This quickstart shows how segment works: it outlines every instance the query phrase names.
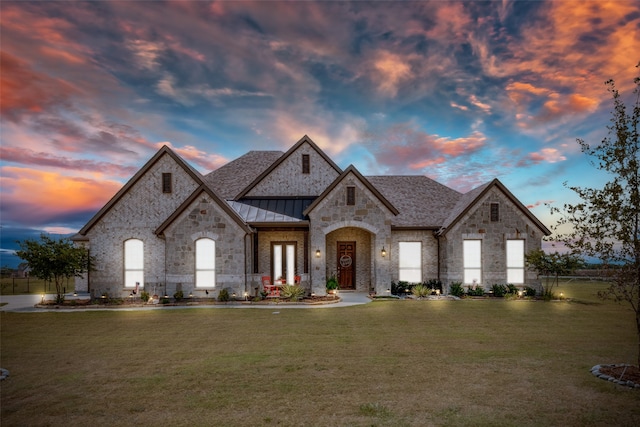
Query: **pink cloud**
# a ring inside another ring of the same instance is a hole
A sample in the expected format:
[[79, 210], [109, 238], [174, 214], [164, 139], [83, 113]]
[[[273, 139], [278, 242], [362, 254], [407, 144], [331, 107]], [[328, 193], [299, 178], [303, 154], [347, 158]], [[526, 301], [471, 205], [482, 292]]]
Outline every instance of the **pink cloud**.
[[113, 176], [124, 177], [128, 177], [134, 174], [138, 168], [134, 166], [126, 166], [105, 162], [91, 160], [77, 159], [72, 159], [67, 157], [63, 157], [43, 152], [36, 152], [29, 149], [3, 146], [0, 150], [3, 161], [27, 165], [50, 167], [70, 170], [83, 171], [96, 171]]
[[26, 62], [5, 52], [0, 52], [0, 60], [2, 64], [2, 73], [0, 77], [0, 89], [2, 93], [2, 101], [0, 105], [0, 114], [10, 120], [18, 122], [27, 114], [38, 113], [55, 106], [68, 105], [72, 96], [78, 93], [77, 89], [63, 80], [52, 78], [47, 75], [39, 73], [33, 71]]
[[188, 162], [203, 167], [207, 172], [214, 170], [223, 165], [230, 161], [224, 157], [214, 153], [213, 154], [205, 152], [193, 146], [189, 145], [182, 147], [175, 147], [169, 141], [155, 144], [158, 149], [163, 145], [167, 145], [179, 155]]
[[558, 149], [554, 148], [544, 148], [537, 152], [530, 153], [523, 159], [519, 161], [517, 165], [520, 167], [528, 166], [534, 164], [538, 164], [544, 162], [551, 163], [555, 163], [565, 161], [566, 157]]
[[5, 166], [1, 168], [0, 180], [3, 190], [2, 214], [5, 221], [18, 221], [24, 223], [44, 224], [66, 216], [72, 216], [78, 212], [97, 211], [123, 186], [120, 182], [103, 180], [97, 181], [83, 178], [69, 177], [57, 173]]
[[486, 136], [476, 130], [466, 137], [455, 138], [432, 135], [418, 129], [413, 125], [406, 123], [394, 125], [381, 132], [370, 132], [366, 134], [366, 138], [371, 141], [372, 151], [380, 164], [399, 171], [408, 169], [417, 170], [423, 169], [426, 167], [444, 163], [448, 159], [469, 155], [482, 149], [486, 144]]

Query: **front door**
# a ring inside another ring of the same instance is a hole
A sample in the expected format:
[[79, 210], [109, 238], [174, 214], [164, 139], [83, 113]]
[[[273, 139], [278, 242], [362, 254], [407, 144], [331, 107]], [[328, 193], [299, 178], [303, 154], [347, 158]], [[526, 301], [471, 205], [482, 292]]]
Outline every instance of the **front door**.
[[341, 289], [355, 289], [355, 283], [356, 249], [356, 242], [337, 242], [337, 267], [339, 287]]

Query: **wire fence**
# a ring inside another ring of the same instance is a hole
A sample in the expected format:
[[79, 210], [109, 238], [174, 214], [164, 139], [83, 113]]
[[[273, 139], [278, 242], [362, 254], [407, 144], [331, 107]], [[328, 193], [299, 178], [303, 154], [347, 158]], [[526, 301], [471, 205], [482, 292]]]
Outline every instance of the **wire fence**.
[[[45, 281], [40, 279], [28, 277], [4, 277], [0, 279], [0, 295], [7, 295], [32, 294], [39, 294], [56, 293], [55, 283], [51, 281]], [[63, 288], [63, 292], [73, 291], [74, 287], [73, 279], [69, 279], [64, 281]]]

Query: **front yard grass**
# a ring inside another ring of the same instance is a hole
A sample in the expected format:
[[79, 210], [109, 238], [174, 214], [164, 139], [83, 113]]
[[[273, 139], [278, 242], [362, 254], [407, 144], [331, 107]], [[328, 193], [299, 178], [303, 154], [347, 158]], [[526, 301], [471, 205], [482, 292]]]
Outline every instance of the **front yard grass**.
[[214, 425], [368, 426], [483, 425], [528, 426], [553, 425], [640, 425], [640, 391], [610, 384], [591, 375], [588, 370], [597, 363], [634, 363], [637, 346], [633, 313], [628, 307], [598, 300], [595, 293], [605, 285], [587, 282], [561, 285], [557, 291], [584, 304], [569, 302], [478, 300], [446, 301], [377, 301], [364, 306], [341, 308], [290, 309], [234, 309], [212, 308], [117, 312], [29, 313], [2, 313], [0, 367], [10, 370], [10, 377], [1, 384], [1, 420], [3, 426], [32, 425], [124, 426], [133, 425], [209, 426]]

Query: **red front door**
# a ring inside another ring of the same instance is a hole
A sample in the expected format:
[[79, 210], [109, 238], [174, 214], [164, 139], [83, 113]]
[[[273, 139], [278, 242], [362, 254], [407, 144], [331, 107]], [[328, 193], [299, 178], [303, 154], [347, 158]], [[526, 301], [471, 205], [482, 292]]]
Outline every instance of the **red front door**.
[[339, 287], [341, 289], [355, 289], [355, 282], [356, 248], [356, 242], [337, 242], [337, 267]]

